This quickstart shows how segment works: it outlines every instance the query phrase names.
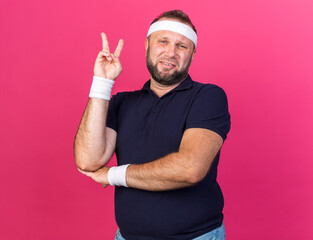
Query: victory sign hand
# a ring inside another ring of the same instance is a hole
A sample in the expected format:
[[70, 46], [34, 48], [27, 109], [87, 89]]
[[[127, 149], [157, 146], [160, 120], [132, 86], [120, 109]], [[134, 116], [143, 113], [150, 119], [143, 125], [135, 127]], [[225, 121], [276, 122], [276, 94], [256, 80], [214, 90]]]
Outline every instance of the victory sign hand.
[[95, 62], [94, 69], [94, 76], [102, 77], [108, 79], [115, 80], [119, 75], [122, 70], [122, 67], [119, 59], [123, 46], [124, 43], [122, 39], [120, 39], [116, 48], [113, 55], [110, 51], [108, 42], [107, 37], [105, 33], [101, 33], [103, 45], [102, 47], [102, 51], [99, 52]]

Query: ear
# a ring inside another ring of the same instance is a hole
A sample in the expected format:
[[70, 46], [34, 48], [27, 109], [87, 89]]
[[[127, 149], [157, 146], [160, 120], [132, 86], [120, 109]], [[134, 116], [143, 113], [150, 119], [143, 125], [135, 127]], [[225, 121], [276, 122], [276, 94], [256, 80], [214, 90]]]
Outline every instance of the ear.
[[191, 60], [193, 60], [194, 56], [196, 52], [196, 47], [193, 51]]
[[147, 37], [145, 40], [145, 54], [147, 57], [147, 52], [149, 45], [149, 41]]

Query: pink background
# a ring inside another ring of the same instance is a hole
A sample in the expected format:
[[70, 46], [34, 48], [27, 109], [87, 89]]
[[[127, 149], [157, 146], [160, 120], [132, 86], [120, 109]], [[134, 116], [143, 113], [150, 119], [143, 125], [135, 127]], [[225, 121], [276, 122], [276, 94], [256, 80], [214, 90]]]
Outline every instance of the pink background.
[[117, 227], [114, 218], [112, 186], [105, 189], [79, 173], [76, 169], [72, 152], [73, 139], [87, 101], [92, 78], [93, 63], [101, 45], [100, 31], [106, 31], [113, 51], [119, 38], [124, 38], [125, 44], [121, 59], [124, 68], [114, 88], [114, 92], [141, 88], [149, 76], [145, 66], [144, 41], [149, 24], [155, 16], [166, 10], [180, 8], [188, 13], [197, 28], [199, 40], [198, 48], [190, 73], [195, 81], [214, 83], [224, 88], [228, 95], [230, 111], [232, 116], [232, 129], [223, 148], [219, 170], [219, 179], [225, 198], [225, 220], [227, 239], [233, 240], [254, 239], [313, 239], [312, 227], [313, 217], [313, 156], [312, 152], [313, 116], [313, 3], [309, 0], [269, 0], [257, 1], [245, 0], [229, 1], [197, 0], [121, 1], [83, 1], [1, 0], [0, 13], [0, 77], [1, 81], [0, 96], [1, 104], [0, 167], [0, 239], [46, 240], [65, 239], [113, 239]]

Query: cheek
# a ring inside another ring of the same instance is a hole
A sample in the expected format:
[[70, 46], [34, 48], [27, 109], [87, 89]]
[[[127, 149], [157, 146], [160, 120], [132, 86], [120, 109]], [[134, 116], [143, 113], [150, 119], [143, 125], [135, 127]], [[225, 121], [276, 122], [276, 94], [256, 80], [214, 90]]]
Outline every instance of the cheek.
[[155, 51], [150, 52], [150, 56], [149, 54], [150, 60], [154, 63], [152, 64], [156, 64], [158, 60], [162, 57], [162, 52], [160, 51], [155, 50]]
[[151, 48], [150, 47], [150, 51], [156, 56], [157, 56], [163, 53], [161, 52], [164, 52], [165, 48], [162, 46], [158, 44], [153, 44]]
[[188, 65], [191, 58], [191, 55], [190, 54], [186, 54], [182, 56], [181, 55], [181, 60], [182, 66], [184, 66]]
[[158, 57], [161, 56], [164, 51], [162, 48], [155, 48], [154, 51], [154, 56]]

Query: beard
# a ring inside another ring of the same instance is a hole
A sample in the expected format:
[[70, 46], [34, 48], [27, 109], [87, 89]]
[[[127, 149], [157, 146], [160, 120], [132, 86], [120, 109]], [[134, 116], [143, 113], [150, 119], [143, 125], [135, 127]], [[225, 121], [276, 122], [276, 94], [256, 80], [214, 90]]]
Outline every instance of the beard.
[[[157, 82], [162, 85], [173, 85], [182, 81], [187, 77], [190, 64], [191, 64], [192, 58], [192, 56], [190, 59], [188, 63], [184, 68], [179, 71], [178, 70], [174, 71], [171, 75], [169, 72], [162, 73], [158, 70], [157, 65], [158, 64], [153, 64], [150, 57], [150, 52], [148, 47], [146, 59], [146, 63], [148, 70], [150, 73], [152, 78]], [[167, 58], [166, 60], [172, 60]]]

